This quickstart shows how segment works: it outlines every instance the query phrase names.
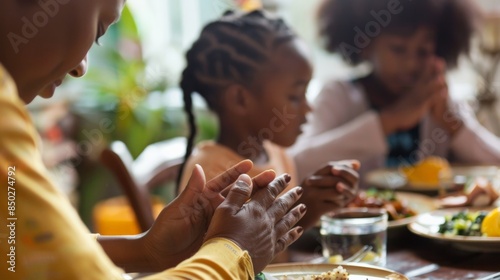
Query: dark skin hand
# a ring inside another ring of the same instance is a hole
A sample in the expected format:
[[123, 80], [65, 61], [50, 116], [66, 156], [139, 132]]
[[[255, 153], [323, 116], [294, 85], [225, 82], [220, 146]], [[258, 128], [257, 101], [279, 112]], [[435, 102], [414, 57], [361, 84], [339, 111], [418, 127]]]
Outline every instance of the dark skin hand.
[[[135, 236], [100, 236], [98, 240], [113, 262], [127, 271], [142, 272], [151, 272], [160, 271], [174, 266], [193, 255], [201, 246], [206, 232], [216, 208], [224, 201], [221, 191], [232, 185], [240, 175], [249, 171], [254, 166], [250, 160], [244, 160], [205, 184], [205, 179], [203, 171], [199, 166], [195, 167], [187, 187], [177, 198], [164, 208], [149, 231]], [[275, 178], [275, 173], [271, 171], [266, 171], [253, 178], [252, 182], [255, 189], [264, 188]]]
[[[448, 134], [452, 137], [462, 128], [463, 122], [459, 114], [453, 110], [450, 105], [450, 100], [448, 88], [446, 88], [434, 97], [430, 108], [430, 112], [433, 119], [439, 126], [445, 129]], [[446, 68], [443, 60], [443, 68]]]
[[227, 197], [217, 209], [207, 232], [205, 240], [220, 237], [232, 240], [243, 249], [247, 250], [252, 259], [253, 266], [256, 273], [262, 271], [276, 255], [284, 250], [301, 236], [303, 229], [299, 227], [292, 228], [303, 216], [306, 211], [305, 205], [301, 204], [288, 211], [300, 197], [303, 191], [301, 187], [296, 187], [279, 196], [286, 187], [290, 179], [289, 175], [283, 175], [278, 177], [265, 188], [260, 188], [252, 194], [253, 185], [247, 175], [241, 175], [238, 181], [230, 190]]
[[447, 87], [445, 77], [445, 65], [443, 60], [435, 57], [430, 60], [420, 78], [414, 87], [404, 94], [395, 102], [381, 109], [380, 114], [380, 119], [384, 133], [389, 135], [399, 130], [406, 130], [416, 125], [430, 109], [435, 101], [437, 96], [444, 95], [447, 91]]
[[315, 225], [322, 215], [336, 209], [342, 208], [350, 202], [356, 197], [358, 190], [358, 186], [359, 176], [357, 172], [360, 166], [359, 161], [353, 160], [346, 160], [342, 161], [332, 162], [317, 171], [311, 176], [305, 179], [302, 184], [304, 192], [299, 202], [308, 206], [308, 211], [304, 218], [298, 224], [306, 229]]

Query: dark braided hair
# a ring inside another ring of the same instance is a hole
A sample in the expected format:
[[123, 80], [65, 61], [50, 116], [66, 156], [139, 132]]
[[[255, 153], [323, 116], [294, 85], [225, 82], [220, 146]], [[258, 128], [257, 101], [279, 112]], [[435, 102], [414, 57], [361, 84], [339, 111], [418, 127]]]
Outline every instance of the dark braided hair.
[[179, 186], [187, 160], [192, 152], [197, 131], [193, 109], [192, 94], [196, 92], [202, 96], [210, 109], [217, 112], [220, 108], [218, 108], [219, 93], [230, 84], [238, 83], [245, 86], [250, 86], [259, 67], [270, 59], [273, 50], [281, 44], [292, 40], [295, 36], [292, 30], [280, 19], [271, 17], [261, 11], [255, 11], [247, 13], [228, 11], [220, 19], [210, 23], [204, 27], [200, 35], [186, 55], [187, 65], [182, 74], [180, 85], [183, 92], [184, 109], [188, 119], [190, 133], [189, 133], [184, 161], [180, 169], [177, 182]]

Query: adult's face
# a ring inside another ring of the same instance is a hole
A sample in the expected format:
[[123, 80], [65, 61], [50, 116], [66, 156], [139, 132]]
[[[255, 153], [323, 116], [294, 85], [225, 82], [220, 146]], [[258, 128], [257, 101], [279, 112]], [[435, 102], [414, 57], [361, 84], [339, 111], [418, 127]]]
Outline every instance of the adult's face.
[[67, 74], [77, 77], [83, 76], [87, 69], [87, 53], [96, 39], [104, 34], [108, 27], [119, 19], [125, 0], [22, 0], [0, 0], [0, 38], [0, 63], [9, 71], [16, 83], [21, 98], [27, 103], [31, 102], [37, 95], [47, 98], [52, 96], [56, 87], [61, 84]]

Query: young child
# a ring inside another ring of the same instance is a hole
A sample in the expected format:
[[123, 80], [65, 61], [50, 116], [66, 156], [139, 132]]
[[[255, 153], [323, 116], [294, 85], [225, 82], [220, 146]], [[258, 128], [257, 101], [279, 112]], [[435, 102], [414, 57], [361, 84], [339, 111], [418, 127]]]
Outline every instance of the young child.
[[[257, 174], [267, 169], [288, 173], [292, 175], [290, 186], [295, 186], [297, 178], [293, 162], [286, 154], [284, 148], [293, 144], [300, 133], [310, 108], [306, 100], [306, 90], [312, 75], [312, 70], [303, 44], [281, 19], [273, 19], [259, 10], [248, 13], [228, 12], [220, 19], [206, 26], [187, 54], [187, 66], [183, 73], [181, 84], [191, 132], [189, 136], [185, 164], [180, 186], [184, 185], [195, 164], [199, 164], [205, 168], [207, 178], [211, 178], [235, 162], [245, 159], [250, 159], [256, 164], [249, 174]], [[317, 166], [317, 172], [302, 181], [301, 185], [305, 190], [300, 202], [308, 206], [308, 211], [300, 225], [306, 228], [313, 226], [319, 219], [321, 215], [336, 208], [345, 206], [355, 196], [357, 184], [356, 161], [333, 162], [320, 169], [319, 168], [330, 161], [326, 160]], [[195, 91], [203, 97], [211, 110], [217, 114], [219, 123], [219, 133], [216, 140], [199, 143], [192, 155], [192, 147], [196, 132], [195, 118], [192, 108], [192, 95]]]
[[[1, 205], [0, 216], [5, 223], [0, 230], [0, 253], [3, 257], [0, 273], [0, 279], [126, 279], [122, 269], [135, 272], [155, 272], [170, 269], [153, 275], [148, 279], [249, 279], [262, 269], [280, 252], [301, 235], [301, 228], [291, 228], [304, 215], [305, 207], [300, 205], [289, 211], [303, 192], [299, 186], [277, 199], [277, 194], [284, 191], [290, 176], [284, 175], [273, 180], [276, 174], [266, 171], [252, 180], [245, 173], [253, 167], [250, 161], [241, 162], [218, 177], [207, 183], [200, 167], [195, 168], [185, 191], [162, 211], [151, 229], [142, 234], [133, 236], [91, 236], [69, 201], [54, 185], [49, 176], [37, 147], [38, 139], [25, 105], [38, 95], [49, 98], [68, 73], [76, 78], [84, 75], [87, 67], [86, 55], [93, 42], [103, 35], [108, 27], [119, 18], [125, 0], [22, 1], [6, 0], [1, 2], [0, 18], [0, 87], [0, 179], [4, 185], [0, 198]], [[228, 186], [232, 186], [224, 198], [220, 192]], [[253, 212], [261, 213], [260, 219], [254, 219]], [[240, 211], [244, 207], [247, 211]]]
[[359, 158], [362, 168], [361, 173], [377, 168], [408, 165], [431, 155], [443, 157], [451, 161], [467, 164], [500, 164], [500, 141], [478, 123], [470, 110], [453, 102], [449, 96], [445, 76], [446, 70], [455, 66], [460, 55], [468, 51], [473, 28], [474, 8], [464, 0], [430, 0], [408, 1], [376, 0], [323, 0], [318, 17], [320, 34], [324, 37], [325, 47], [330, 52], [339, 53], [351, 66], [367, 62], [371, 67], [369, 74], [349, 81], [333, 81], [326, 84], [314, 103], [310, 122], [304, 133], [290, 150], [298, 167], [300, 176], [309, 173], [319, 163], [332, 158]]

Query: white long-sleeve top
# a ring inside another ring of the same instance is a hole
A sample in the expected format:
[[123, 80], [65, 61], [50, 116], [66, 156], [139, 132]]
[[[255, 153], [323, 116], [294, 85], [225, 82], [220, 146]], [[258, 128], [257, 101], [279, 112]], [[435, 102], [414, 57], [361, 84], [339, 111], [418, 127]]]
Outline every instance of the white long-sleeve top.
[[[327, 83], [315, 100], [312, 105], [313, 110], [308, 119], [308, 123], [299, 139], [288, 151], [294, 159], [298, 171], [299, 181], [329, 161], [347, 159], [358, 159], [361, 163], [361, 176], [367, 172], [375, 169], [384, 167], [389, 148], [380, 121], [378, 112], [371, 108], [362, 87], [351, 82], [345, 81], [332, 81]], [[468, 106], [462, 104], [452, 103], [464, 124], [452, 139], [444, 129], [439, 127], [430, 116], [423, 116], [420, 125], [419, 149], [413, 154], [417, 160], [432, 155], [443, 157], [454, 163], [469, 164], [491, 164], [500, 165], [500, 139], [481, 126]]]

